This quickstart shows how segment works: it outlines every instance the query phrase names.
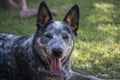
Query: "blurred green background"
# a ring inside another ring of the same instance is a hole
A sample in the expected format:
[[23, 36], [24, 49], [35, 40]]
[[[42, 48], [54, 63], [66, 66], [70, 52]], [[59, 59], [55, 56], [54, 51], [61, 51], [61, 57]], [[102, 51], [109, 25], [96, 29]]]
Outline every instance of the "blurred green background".
[[[56, 11], [58, 15], [53, 19], [58, 20], [63, 20], [63, 19], [68, 11], [74, 4], [78, 4], [80, 7], [80, 26], [78, 31], [78, 35], [76, 38], [76, 42], [74, 50], [72, 54], [72, 58], [71, 62], [73, 70], [74, 70], [83, 74], [96, 76], [97, 77], [108, 79], [120, 79], [120, 0], [43, 0], [48, 4], [49, 8], [54, 10]], [[18, 16], [20, 15], [19, 11], [9, 10], [11, 9], [5, 9], [5, 8], [1, 6], [0, 9], [0, 33], [7, 33], [19, 35], [29, 35], [33, 34], [36, 30], [36, 17], [35, 17], [28, 19], [22, 19]], [[39, 4], [40, 4], [41, 0], [28, 0], [27, 3], [29, 8], [38, 8]]]

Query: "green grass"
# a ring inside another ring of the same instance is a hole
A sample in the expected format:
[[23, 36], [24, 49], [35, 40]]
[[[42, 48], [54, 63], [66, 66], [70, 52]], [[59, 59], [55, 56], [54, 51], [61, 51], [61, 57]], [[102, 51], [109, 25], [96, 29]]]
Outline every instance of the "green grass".
[[[62, 20], [67, 12], [70, 8], [72, 5], [76, 4], [80, 5], [80, 27], [78, 31], [78, 35], [76, 39], [75, 49], [74, 50], [72, 54], [72, 61], [71, 63], [74, 70], [83, 74], [92, 75], [102, 78], [110, 79], [114, 78], [115, 79], [120, 79], [120, 8], [120, 0], [45, 0], [50, 8], [51, 8], [57, 11], [58, 16], [54, 18], [57, 20]], [[0, 8], [0, 33], [9, 33], [19, 35], [30, 35], [34, 33], [36, 29], [36, 17], [30, 19], [24, 20], [19, 18], [19, 11], [15, 11], [2, 8]], [[33, 8], [38, 8], [40, 1], [41, 0], [29, 0], [28, 5], [29, 7]]]

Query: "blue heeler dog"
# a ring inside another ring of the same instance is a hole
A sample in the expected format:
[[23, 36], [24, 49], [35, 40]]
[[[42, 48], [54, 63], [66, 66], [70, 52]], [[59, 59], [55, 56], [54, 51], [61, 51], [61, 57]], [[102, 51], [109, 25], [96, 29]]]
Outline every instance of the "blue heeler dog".
[[[38, 12], [37, 21], [37, 29], [35, 34], [29, 37], [27, 36], [17, 36], [9, 34], [0, 34], [0, 77], [1, 79], [10, 80], [99, 80], [99, 79], [92, 76], [88, 76], [82, 75], [71, 70], [70, 61], [71, 52], [72, 52], [74, 45], [75, 37], [77, 34], [77, 32], [79, 24], [79, 9], [78, 5], [74, 5], [67, 14], [63, 21], [54, 21], [48, 8], [45, 2], [41, 2]], [[46, 78], [47, 76], [48, 78], [48, 79]], [[58, 78], [53, 78], [56, 77]]]

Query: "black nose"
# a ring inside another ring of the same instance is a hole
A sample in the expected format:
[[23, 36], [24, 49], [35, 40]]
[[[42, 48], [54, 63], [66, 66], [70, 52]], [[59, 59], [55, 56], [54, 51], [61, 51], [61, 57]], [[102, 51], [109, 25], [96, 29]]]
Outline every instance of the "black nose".
[[63, 52], [63, 49], [61, 48], [53, 48], [52, 50], [53, 56], [57, 57], [61, 57]]

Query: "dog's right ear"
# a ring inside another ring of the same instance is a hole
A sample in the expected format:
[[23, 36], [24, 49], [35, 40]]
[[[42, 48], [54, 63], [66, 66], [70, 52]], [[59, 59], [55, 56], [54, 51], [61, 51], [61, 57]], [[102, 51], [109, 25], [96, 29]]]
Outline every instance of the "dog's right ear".
[[43, 1], [42, 1], [39, 7], [37, 18], [37, 26], [39, 26], [39, 27], [44, 25], [48, 23], [48, 22], [52, 20], [52, 16], [49, 9], [48, 8], [45, 2]]

